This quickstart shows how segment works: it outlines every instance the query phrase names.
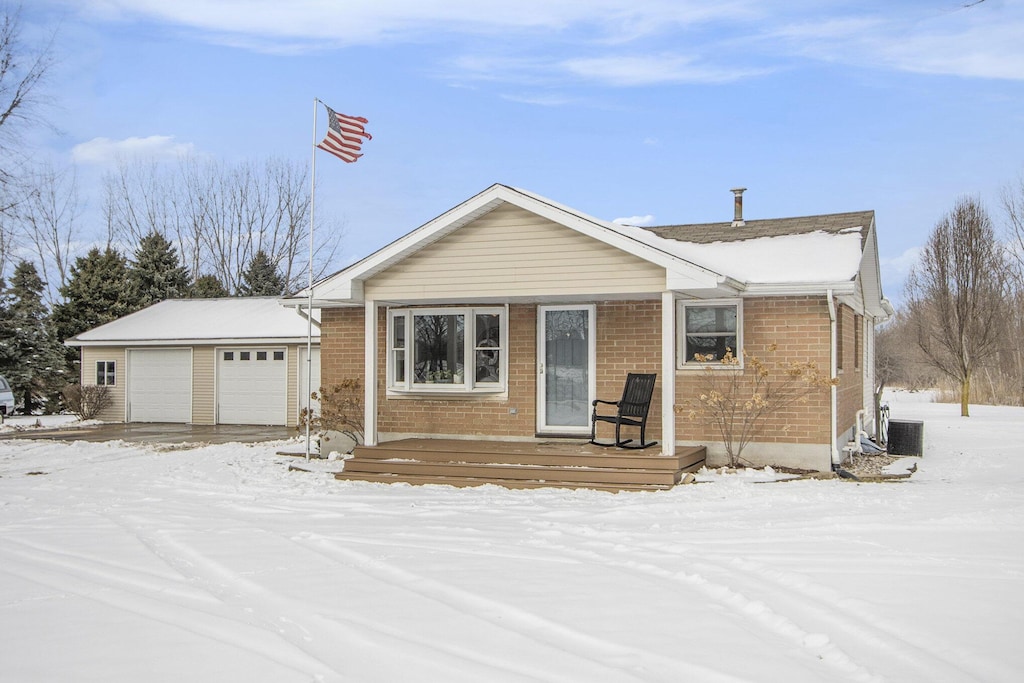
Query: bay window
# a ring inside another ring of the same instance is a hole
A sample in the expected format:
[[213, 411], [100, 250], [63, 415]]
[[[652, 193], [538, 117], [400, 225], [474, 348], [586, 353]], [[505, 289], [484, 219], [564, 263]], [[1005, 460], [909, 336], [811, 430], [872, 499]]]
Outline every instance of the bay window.
[[504, 390], [506, 386], [507, 349], [506, 309], [502, 307], [453, 307], [449, 308], [425, 308], [391, 309], [388, 316], [387, 373], [389, 390], [397, 391], [430, 392], [491, 392]]

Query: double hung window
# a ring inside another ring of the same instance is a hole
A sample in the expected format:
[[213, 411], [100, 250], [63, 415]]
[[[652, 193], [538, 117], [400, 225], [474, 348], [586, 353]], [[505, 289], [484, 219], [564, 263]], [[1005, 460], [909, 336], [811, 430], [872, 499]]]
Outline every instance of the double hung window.
[[678, 355], [680, 367], [699, 365], [719, 364], [728, 352], [742, 363], [742, 308], [740, 300], [688, 301], [680, 302], [679, 319], [680, 330]]
[[114, 386], [116, 383], [116, 374], [115, 370], [116, 366], [116, 361], [96, 361], [96, 384], [100, 386]]
[[389, 311], [388, 322], [387, 373], [389, 390], [397, 391], [430, 392], [491, 392], [504, 390], [507, 384], [507, 352], [506, 308], [501, 307], [452, 307], [454, 308], [394, 309]]

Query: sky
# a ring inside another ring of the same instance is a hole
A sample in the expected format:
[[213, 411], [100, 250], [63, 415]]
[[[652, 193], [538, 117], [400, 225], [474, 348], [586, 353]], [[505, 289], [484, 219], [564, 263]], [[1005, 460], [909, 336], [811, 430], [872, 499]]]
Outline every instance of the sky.
[[313, 143], [323, 136], [327, 119], [316, 98], [342, 113], [366, 117], [372, 138], [358, 163], [348, 165], [321, 151], [316, 155], [316, 213], [345, 226], [339, 267], [367, 255], [495, 183], [518, 186], [602, 219], [654, 225], [732, 220], [733, 187], [744, 187], [747, 220], [874, 209], [886, 296], [899, 302], [907, 269], [937, 221], [961, 195], [979, 196], [999, 225], [1001, 192], [1024, 172], [1024, 0], [833, 1], [545, 0], [493, 3], [476, 0], [217, 0], [28, 0], [22, 11], [30, 38], [57, 30], [57, 64], [50, 82], [52, 128], [37, 130], [32, 141], [42, 153], [76, 168], [97, 237], [102, 234], [100, 179], [119, 155], [172, 160], [181, 153], [232, 162], [277, 158], [311, 164]]

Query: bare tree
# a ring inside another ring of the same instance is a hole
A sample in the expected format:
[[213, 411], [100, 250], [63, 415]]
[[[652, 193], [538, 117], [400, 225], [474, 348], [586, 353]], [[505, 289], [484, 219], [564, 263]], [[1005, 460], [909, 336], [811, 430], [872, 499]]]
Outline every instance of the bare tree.
[[1007, 311], [1008, 276], [1005, 252], [996, 237], [991, 220], [978, 199], [963, 196], [936, 225], [917, 264], [911, 272], [906, 285], [908, 312], [917, 333], [917, 342], [927, 360], [941, 372], [960, 384], [961, 416], [969, 416], [972, 377], [976, 369], [993, 360], [1001, 342], [1002, 323]]
[[1017, 177], [1016, 184], [1004, 186], [1001, 198], [1007, 225], [1007, 241], [1008, 251], [1015, 265], [1014, 274], [1020, 284], [1024, 284], [1024, 173]]
[[42, 277], [47, 283], [46, 297], [50, 306], [55, 303], [57, 291], [67, 283], [70, 267], [75, 256], [74, 250], [78, 233], [78, 222], [82, 209], [74, 169], [57, 170], [45, 167], [34, 176], [33, 189], [18, 211], [22, 232], [33, 247], [37, 255]]
[[[107, 214], [112, 238], [134, 243], [147, 233], [156, 231], [174, 240], [194, 280], [201, 274], [212, 274], [232, 292], [239, 290], [242, 273], [258, 252], [263, 251], [285, 279], [289, 291], [304, 285], [308, 264], [308, 251], [310, 192], [307, 172], [303, 166], [275, 159], [258, 164], [253, 162], [230, 165], [214, 160], [183, 159], [177, 168], [123, 164], [107, 178]], [[341, 230], [316, 230], [314, 262], [320, 265], [315, 274], [321, 274], [332, 265], [341, 237]]]
[[3, 164], [0, 168], [0, 183], [7, 185], [13, 178], [9, 164], [14, 163], [12, 157], [20, 141], [23, 128], [38, 123], [36, 109], [43, 103], [42, 86], [54, 63], [52, 52], [55, 34], [42, 47], [29, 47], [24, 44], [21, 37], [22, 24], [20, 7], [15, 9], [5, 6], [0, 17], [0, 156]]

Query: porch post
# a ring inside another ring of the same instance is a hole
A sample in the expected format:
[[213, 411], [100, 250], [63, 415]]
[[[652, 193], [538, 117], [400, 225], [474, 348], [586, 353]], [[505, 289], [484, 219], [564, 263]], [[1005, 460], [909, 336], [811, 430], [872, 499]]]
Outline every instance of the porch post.
[[675, 455], [676, 450], [675, 421], [674, 405], [675, 397], [675, 301], [673, 291], [663, 291], [662, 296], [662, 365], [661, 369], [662, 383], [662, 455]]
[[364, 306], [364, 426], [363, 435], [364, 445], [371, 446], [377, 446], [377, 350], [378, 340], [377, 305], [374, 300], [366, 300]]

